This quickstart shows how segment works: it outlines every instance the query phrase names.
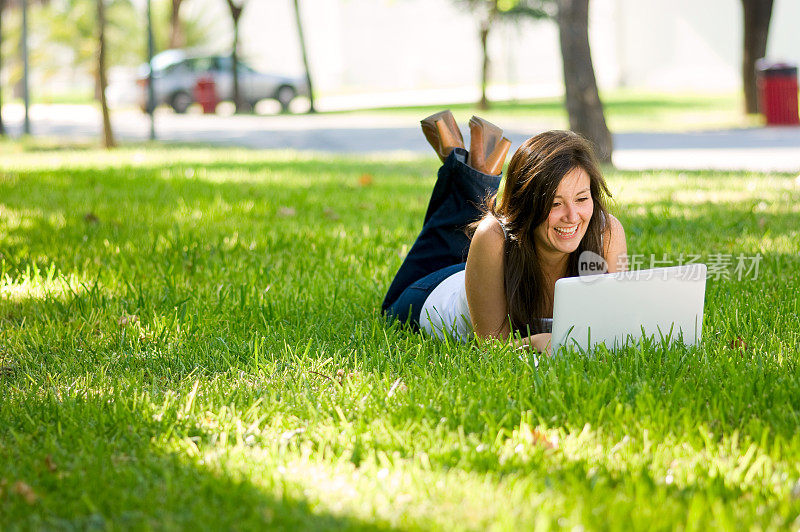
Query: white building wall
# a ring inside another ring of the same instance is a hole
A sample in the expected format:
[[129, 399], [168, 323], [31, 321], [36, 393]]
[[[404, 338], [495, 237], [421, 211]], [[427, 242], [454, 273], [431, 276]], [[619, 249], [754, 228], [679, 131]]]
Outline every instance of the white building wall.
[[[334, 94], [468, 88], [476, 92], [481, 60], [476, 19], [452, 0], [300, 0], [315, 88], [321, 94]], [[596, 74], [601, 88], [628, 87], [649, 90], [737, 90], [740, 86], [742, 11], [740, 0], [590, 0], [590, 41]], [[496, 96], [521, 96], [561, 93], [562, 75], [557, 28], [552, 21], [524, 21], [517, 24], [497, 24], [490, 36], [491, 78], [494, 85], [511, 85], [516, 88], [495, 91]], [[242, 54], [258, 69], [299, 75], [303, 72], [292, 1], [248, 0], [242, 19], [240, 33]], [[775, 0], [767, 55], [800, 64], [800, 0]], [[230, 17], [224, 0], [187, 0], [185, 8], [216, 22], [219, 30], [209, 48], [226, 52], [230, 42]]]
[[800, 66], [800, 0], [775, 0], [767, 52], [770, 57], [788, 61]]

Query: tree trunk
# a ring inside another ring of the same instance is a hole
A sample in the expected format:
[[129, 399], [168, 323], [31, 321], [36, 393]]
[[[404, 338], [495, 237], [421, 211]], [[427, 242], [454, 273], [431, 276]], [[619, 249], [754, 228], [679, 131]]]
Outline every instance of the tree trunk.
[[588, 0], [558, 0], [558, 23], [563, 66], [567, 110], [571, 129], [581, 134], [594, 144], [600, 162], [610, 163], [613, 149], [612, 137], [605, 120], [602, 103], [599, 97], [591, 56], [588, 35]]
[[487, 96], [488, 75], [489, 67], [488, 42], [488, 37], [490, 29], [490, 22], [488, 19], [482, 23], [479, 31], [482, 55], [481, 74], [481, 96], [477, 106], [480, 109], [485, 110], [489, 109], [489, 102]]
[[170, 48], [182, 48], [185, 44], [185, 38], [179, 16], [179, 11], [181, 6], [182, 0], [172, 0], [171, 3], [170, 34], [169, 45]]
[[98, 49], [98, 56], [97, 71], [100, 84], [100, 100], [102, 112], [104, 146], [111, 149], [115, 144], [105, 92], [107, 85], [105, 58], [106, 51], [105, 34], [105, 8], [104, 4], [105, 0], [97, 0]]
[[765, 57], [773, 4], [773, 0], [742, 0], [744, 20], [744, 29], [742, 71], [742, 78], [745, 101], [745, 110], [747, 114], [758, 113], [758, 100], [755, 67], [756, 60]]
[[[5, 4], [5, 0], [0, 0], [0, 73], [2, 73], [2, 15], [4, 10]], [[0, 84], [0, 136], [5, 136], [6, 133], [2, 117], [2, 84]]]
[[238, 69], [238, 59], [239, 21], [243, 10], [243, 6], [238, 6], [234, 4], [233, 0], [227, 0], [233, 21], [233, 38], [231, 58], [231, 71], [233, 83], [233, 99], [236, 113], [242, 113], [245, 109], [245, 104], [242, 100], [241, 96]]
[[242, 101], [238, 66], [238, 35], [239, 31], [237, 18], [234, 23], [234, 39], [231, 57], [232, 64], [231, 67], [233, 86], [233, 99], [235, 106], [235, 112], [240, 113], [244, 112], [244, 102]]
[[294, 5], [297, 27], [305, 73], [310, 102], [309, 113], [315, 113], [316, 111], [314, 103], [314, 94], [308, 60], [306, 47], [301, 17], [300, 13], [299, 0], [294, 0]]

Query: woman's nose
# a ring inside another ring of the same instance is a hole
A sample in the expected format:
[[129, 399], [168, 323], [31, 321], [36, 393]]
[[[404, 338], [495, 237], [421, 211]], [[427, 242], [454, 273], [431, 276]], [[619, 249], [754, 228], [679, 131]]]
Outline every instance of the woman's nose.
[[566, 221], [570, 223], [576, 223], [580, 218], [577, 211], [575, 205], [571, 204], [567, 204], [566, 207], [567, 210], [565, 214]]

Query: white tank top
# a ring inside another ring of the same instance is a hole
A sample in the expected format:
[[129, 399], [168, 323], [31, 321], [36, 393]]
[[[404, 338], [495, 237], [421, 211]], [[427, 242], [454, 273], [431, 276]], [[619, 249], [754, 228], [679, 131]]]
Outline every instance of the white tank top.
[[467, 301], [465, 285], [465, 271], [462, 270], [451, 275], [441, 282], [428, 296], [423, 305], [420, 316], [420, 328], [427, 333], [444, 340], [445, 336], [450, 336], [462, 342], [467, 342], [473, 334], [473, 329]]

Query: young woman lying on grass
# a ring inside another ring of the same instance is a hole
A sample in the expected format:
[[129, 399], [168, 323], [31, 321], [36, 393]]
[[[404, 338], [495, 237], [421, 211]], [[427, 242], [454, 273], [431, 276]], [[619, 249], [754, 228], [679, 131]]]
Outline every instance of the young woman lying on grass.
[[[499, 128], [475, 116], [470, 122], [471, 142], [467, 153], [458, 126], [448, 110], [422, 120], [423, 132], [443, 162], [426, 212], [423, 228], [392, 282], [381, 308], [387, 315], [437, 336], [451, 335], [465, 342], [474, 334], [478, 339], [501, 339], [549, 353], [555, 282], [562, 277], [578, 276], [579, 255], [588, 250], [604, 258], [610, 273], [622, 268], [627, 249], [624, 231], [619, 221], [606, 210], [606, 199], [610, 194], [589, 142], [571, 131], [549, 131], [529, 139], [512, 155], [502, 192], [498, 194], [502, 166], [510, 144]], [[467, 229], [475, 231], [470, 240]]]

